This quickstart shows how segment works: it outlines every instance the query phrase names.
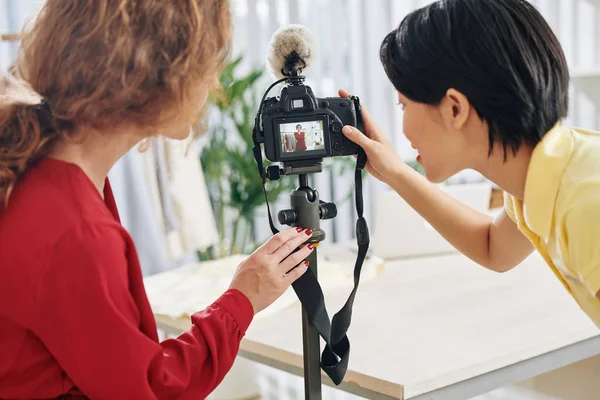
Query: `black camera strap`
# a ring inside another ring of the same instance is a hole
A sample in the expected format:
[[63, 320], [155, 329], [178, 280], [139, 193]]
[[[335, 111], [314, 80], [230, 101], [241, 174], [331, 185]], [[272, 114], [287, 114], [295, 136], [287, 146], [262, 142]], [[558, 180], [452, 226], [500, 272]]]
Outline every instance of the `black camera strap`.
[[[331, 323], [326, 309], [323, 291], [315, 275], [310, 269], [292, 285], [301, 303], [305, 310], [309, 321], [326, 343], [321, 358], [321, 367], [337, 386], [342, 382], [348, 367], [350, 344], [347, 334], [351, 321], [353, 305], [359, 284], [362, 266], [366, 257], [370, 242], [367, 224], [363, 214], [364, 209], [362, 183], [362, 172], [367, 161], [366, 155], [363, 149], [359, 147], [355, 172], [355, 199], [357, 215], [356, 233], [358, 248], [358, 253], [354, 268], [354, 286], [345, 304], [333, 317]], [[266, 180], [266, 174], [263, 165], [260, 145], [256, 141], [253, 150], [261, 178], [267, 206], [269, 222], [273, 235], [280, 231], [274, 226], [265, 186]], [[359, 126], [363, 126], [359, 97], [352, 98], [355, 108]]]

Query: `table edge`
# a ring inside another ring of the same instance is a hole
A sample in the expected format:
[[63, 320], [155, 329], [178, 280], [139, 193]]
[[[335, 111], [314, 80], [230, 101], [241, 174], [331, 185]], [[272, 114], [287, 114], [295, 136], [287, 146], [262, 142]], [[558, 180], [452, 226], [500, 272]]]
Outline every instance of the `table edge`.
[[[327, 375], [322, 371], [322, 383], [349, 393], [375, 400], [404, 400], [404, 386], [350, 370], [348, 370], [343, 382], [339, 385], [335, 385]], [[245, 358], [298, 376], [303, 377], [303, 356], [248, 339], [244, 338], [241, 343], [238, 355]], [[179, 335], [191, 327], [190, 319], [175, 319], [161, 315], [154, 315], [158, 328], [169, 334]], [[360, 383], [369, 382], [371, 387], [376, 388], [376, 390], [366, 387]], [[270, 357], [261, 354], [272, 353]]]
[[542, 354], [522, 360], [510, 365], [500, 368], [442, 387], [418, 394], [414, 396], [406, 397], [406, 400], [426, 400], [436, 398], [447, 400], [460, 400], [477, 396], [498, 388], [503, 387], [541, 375], [539, 371], [549, 372], [571, 364], [600, 354], [600, 334], [599, 334]]

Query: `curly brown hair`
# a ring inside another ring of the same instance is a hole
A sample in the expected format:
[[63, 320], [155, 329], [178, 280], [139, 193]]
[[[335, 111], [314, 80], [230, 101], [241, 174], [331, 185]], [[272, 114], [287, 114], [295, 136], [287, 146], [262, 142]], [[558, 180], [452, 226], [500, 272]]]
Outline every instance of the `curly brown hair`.
[[230, 55], [231, 19], [228, 0], [47, 0], [31, 27], [23, 33], [21, 47], [17, 60], [9, 72], [20, 80], [43, 100], [40, 105], [16, 101], [0, 94], [0, 210], [7, 204], [10, 193], [16, 183], [30, 166], [48, 153], [55, 143], [63, 137], [72, 136], [78, 125], [103, 130], [122, 124], [148, 128], [149, 135], [157, 134], [175, 120], [189, 120], [191, 125], [198, 117], [198, 94], [201, 88], [214, 81]]

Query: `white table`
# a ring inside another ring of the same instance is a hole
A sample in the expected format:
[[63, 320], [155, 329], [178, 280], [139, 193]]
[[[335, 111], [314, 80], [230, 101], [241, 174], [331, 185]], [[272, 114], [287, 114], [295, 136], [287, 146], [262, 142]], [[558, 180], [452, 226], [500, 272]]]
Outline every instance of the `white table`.
[[[458, 254], [388, 262], [384, 272], [374, 280], [361, 285], [355, 304], [352, 325], [350, 329], [351, 353], [348, 373], [340, 389], [371, 399], [464, 399], [535, 376], [600, 353], [600, 331], [579, 308], [539, 257], [534, 255], [514, 270], [504, 274], [498, 274], [484, 269]], [[258, 362], [302, 376], [302, 353], [301, 310], [298, 304], [277, 313], [254, 321], [242, 343], [240, 355]], [[189, 327], [189, 321], [157, 317], [159, 328], [176, 335]], [[337, 311], [350, 292], [346, 289], [326, 294], [329, 313]], [[333, 385], [324, 374], [323, 383]]]

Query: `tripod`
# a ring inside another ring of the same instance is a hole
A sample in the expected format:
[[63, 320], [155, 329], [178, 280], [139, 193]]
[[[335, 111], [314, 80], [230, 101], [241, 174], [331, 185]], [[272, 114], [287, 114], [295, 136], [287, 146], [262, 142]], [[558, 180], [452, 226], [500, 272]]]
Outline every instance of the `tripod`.
[[[313, 234], [308, 242], [317, 244], [325, 239], [325, 233], [320, 227], [320, 220], [332, 219], [337, 215], [337, 209], [334, 203], [320, 202], [318, 191], [308, 185], [308, 177], [306, 173], [299, 175], [299, 187], [290, 193], [290, 209], [280, 211], [278, 215], [279, 222], [284, 225], [297, 226], [307, 229], [312, 228]], [[320, 338], [316, 329], [310, 325], [306, 312], [303, 306], [302, 315], [305, 396], [305, 400], [321, 400]], [[316, 277], [318, 269], [317, 264], [317, 249], [315, 249], [307, 259], [310, 268]]]

